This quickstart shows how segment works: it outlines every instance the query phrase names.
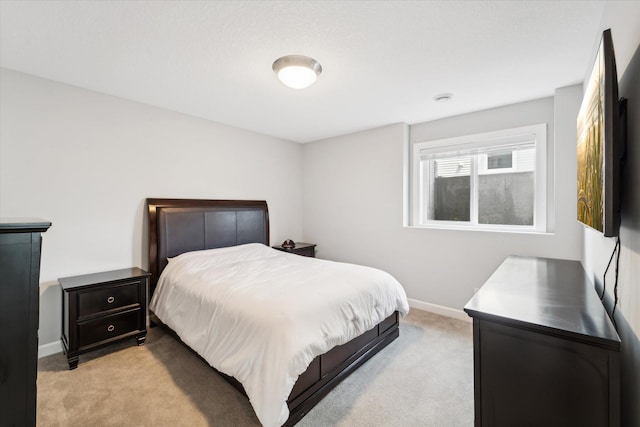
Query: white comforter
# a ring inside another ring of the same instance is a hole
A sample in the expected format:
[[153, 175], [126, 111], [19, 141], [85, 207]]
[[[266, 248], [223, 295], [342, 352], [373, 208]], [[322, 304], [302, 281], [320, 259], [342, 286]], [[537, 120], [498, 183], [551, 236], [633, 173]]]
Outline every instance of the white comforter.
[[218, 370], [234, 377], [242, 383], [258, 418], [265, 427], [280, 426], [289, 418], [286, 401], [298, 377], [315, 357], [365, 332], [397, 310], [404, 316], [409, 310], [405, 292], [400, 284], [389, 274], [373, 268], [304, 257], [281, 252], [260, 244], [248, 244], [233, 247], [185, 253], [171, 260], [161, 276], [150, 305], [151, 310], [187, 344]]

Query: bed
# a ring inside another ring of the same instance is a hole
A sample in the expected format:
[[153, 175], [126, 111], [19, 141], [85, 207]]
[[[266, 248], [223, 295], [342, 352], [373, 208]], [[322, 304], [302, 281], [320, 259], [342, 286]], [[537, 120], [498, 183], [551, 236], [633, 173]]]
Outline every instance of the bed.
[[[318, 260], [285, 253], [269, 248], [269, 220], [267, 202], [261, 201], [170, 199], [147, 199], [149, 227], [150, 298], [156, 305], [151, 319], [172, 329], [180, 339], [202, 357], [238, 390], [249, 397], [259, 419], [266, 426], [282, 425], [289, 426], [294, 425], [333, 388], [343, 379], [399, 336], [399, 311], [405, 314], [408, 310], [405, 292], [395, 300], [381, 305], [396, 304], [397, 308], [388, 315], [389, 308], [379, 309], [380, 302], [376, 302], [371, 319], [358, 318], [358, 322], [375, 321], [373, 325], [349, 325], [350, 340], [327, 349], [310, 360], [302, 361], [306, 369], [300, 369], [296, 380], [287, 384], [286, 405], [278, 412], [271, 403], [271, 414], [256, 397], [253, 385], [256, 381], [249, 382], [241, 369], [237, 376], [245, 381], [246, 391], [241, 381], [225, 373], [230, 368], [224, 363], [218, 363], [215, 355], [203, 350], [203, 346], [219, 353], [226, 347], [209, 342], [200, 344], [204, 338], [200, 334], [190, 333], [195, 329], [207, 330], [213, 327], [220, 331], [222, 323], [195, 328], [178, 330], [173, 324], [175, 317], [182, 317], [184, 313], [173, 316], [155, 300], [170, 300], [174, 297], [166, 297], [166, 289], [172, 289], [174, 272], [193, 262], [201, 263], [216, 257], [211, 263], [222, 266], [229, 259], [235, 262], [240, 258], [251, 267], [270, 263], [279, 264], [284, 271], [297, 271], [308, 266], [318, 272], [333, 267], [330, 261]], [[332, 263], [349, 274], [354, 269], [362, 269], [371, 274], [376, 273], [366, 267], [337, 263]], [[288, 324], [306, 326], [307, 318], [287, 317]], [[255, 277], [256, 281], [268, 279], [261, 269]], [[213, 308], [217, 320], [221, 320], [221, 307]], [[271, 364], [266, 362], [260, 366], [266, 366], [271, 376]], [[223, 345], [236, 344], [227, 337]], [[199, 314], [206, 322], [210, 322], [209, 317]], [[261, 258], [251, 264], [254, 255]], [[183, 305], [191, 302], [180, 299]], [[300, 294], [292, 297], [305, 299]], [[192, 301], [203, 299], [198, 295]], [[230, 324], [237, 324], [239, 320], [235, 319]]]

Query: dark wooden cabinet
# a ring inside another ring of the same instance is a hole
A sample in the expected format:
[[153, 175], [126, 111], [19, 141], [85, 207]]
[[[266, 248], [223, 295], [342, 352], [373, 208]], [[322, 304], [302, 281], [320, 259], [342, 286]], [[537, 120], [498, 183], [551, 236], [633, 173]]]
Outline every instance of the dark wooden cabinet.
[[580, 263], [575, 261], [522, 257], [509, 257], [496, 271], [463, 309], [473, 318], [474, 352], [475, 425], [496, 427], [507, 426], [575, 426], [588, 427], [620, 426], [620, 340], [616, 331]]
[[273, 248], [282, 251], [292, 253], [303, 256], [311, 257], [315, 257], [315, 250], [316, 244], [311, 244], [307, 243], [297, 242], [293, 248], [286, 248], [279, 245], [273, 246]]
[[62, 289], [62, 344], [67, 357], [70, 369], [76, 368], [80, 354], [129, 338], [136, 337], [139, 346], [146, 340], [147, 287], [150, 274], [138, 267], [59, 279]]
[[38, 346], [40, 254], [41, 250], [41, 233], [46, 231], [51, 226], [50, 222], [37, 219], [0, 219], [0, 426], [36, 426], [36, 389]]

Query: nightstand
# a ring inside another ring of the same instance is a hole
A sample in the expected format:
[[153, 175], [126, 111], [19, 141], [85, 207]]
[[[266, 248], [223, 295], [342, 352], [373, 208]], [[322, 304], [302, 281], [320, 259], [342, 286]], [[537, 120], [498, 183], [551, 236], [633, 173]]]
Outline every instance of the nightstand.
[[315, 257], [315, 250], [316, 244], [311, 244], [307, 243], [297, 242], [293, 248], [285, 248], [280, 245], [273, 246], [274, 249], [295, 254], [308, 257]]
[[58, 279], [62, 287], [62, 334], [61, 338], [63, 349], [67, 356], [70, 369], [76, 369], [80, 354], [129, 338], [136, 337], [138, 345], [142, 345], [146, 338], [147, 290], [150, 273], [135, 267], [124, 269]]

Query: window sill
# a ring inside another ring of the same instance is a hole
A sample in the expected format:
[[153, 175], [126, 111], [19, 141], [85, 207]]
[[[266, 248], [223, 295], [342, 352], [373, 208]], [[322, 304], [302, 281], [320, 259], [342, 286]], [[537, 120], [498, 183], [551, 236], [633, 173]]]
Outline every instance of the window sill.
[[445, 230], [456, 231], [482, 232], [497, 233], [531, 235], [554, 236], [555, 232], [547, 232], [535, 230], [524, 230], [496, 228], [489, 228], [465, 226], [445, 225], [437, 225], [405, 225], [404, 228], [415, 229]]

